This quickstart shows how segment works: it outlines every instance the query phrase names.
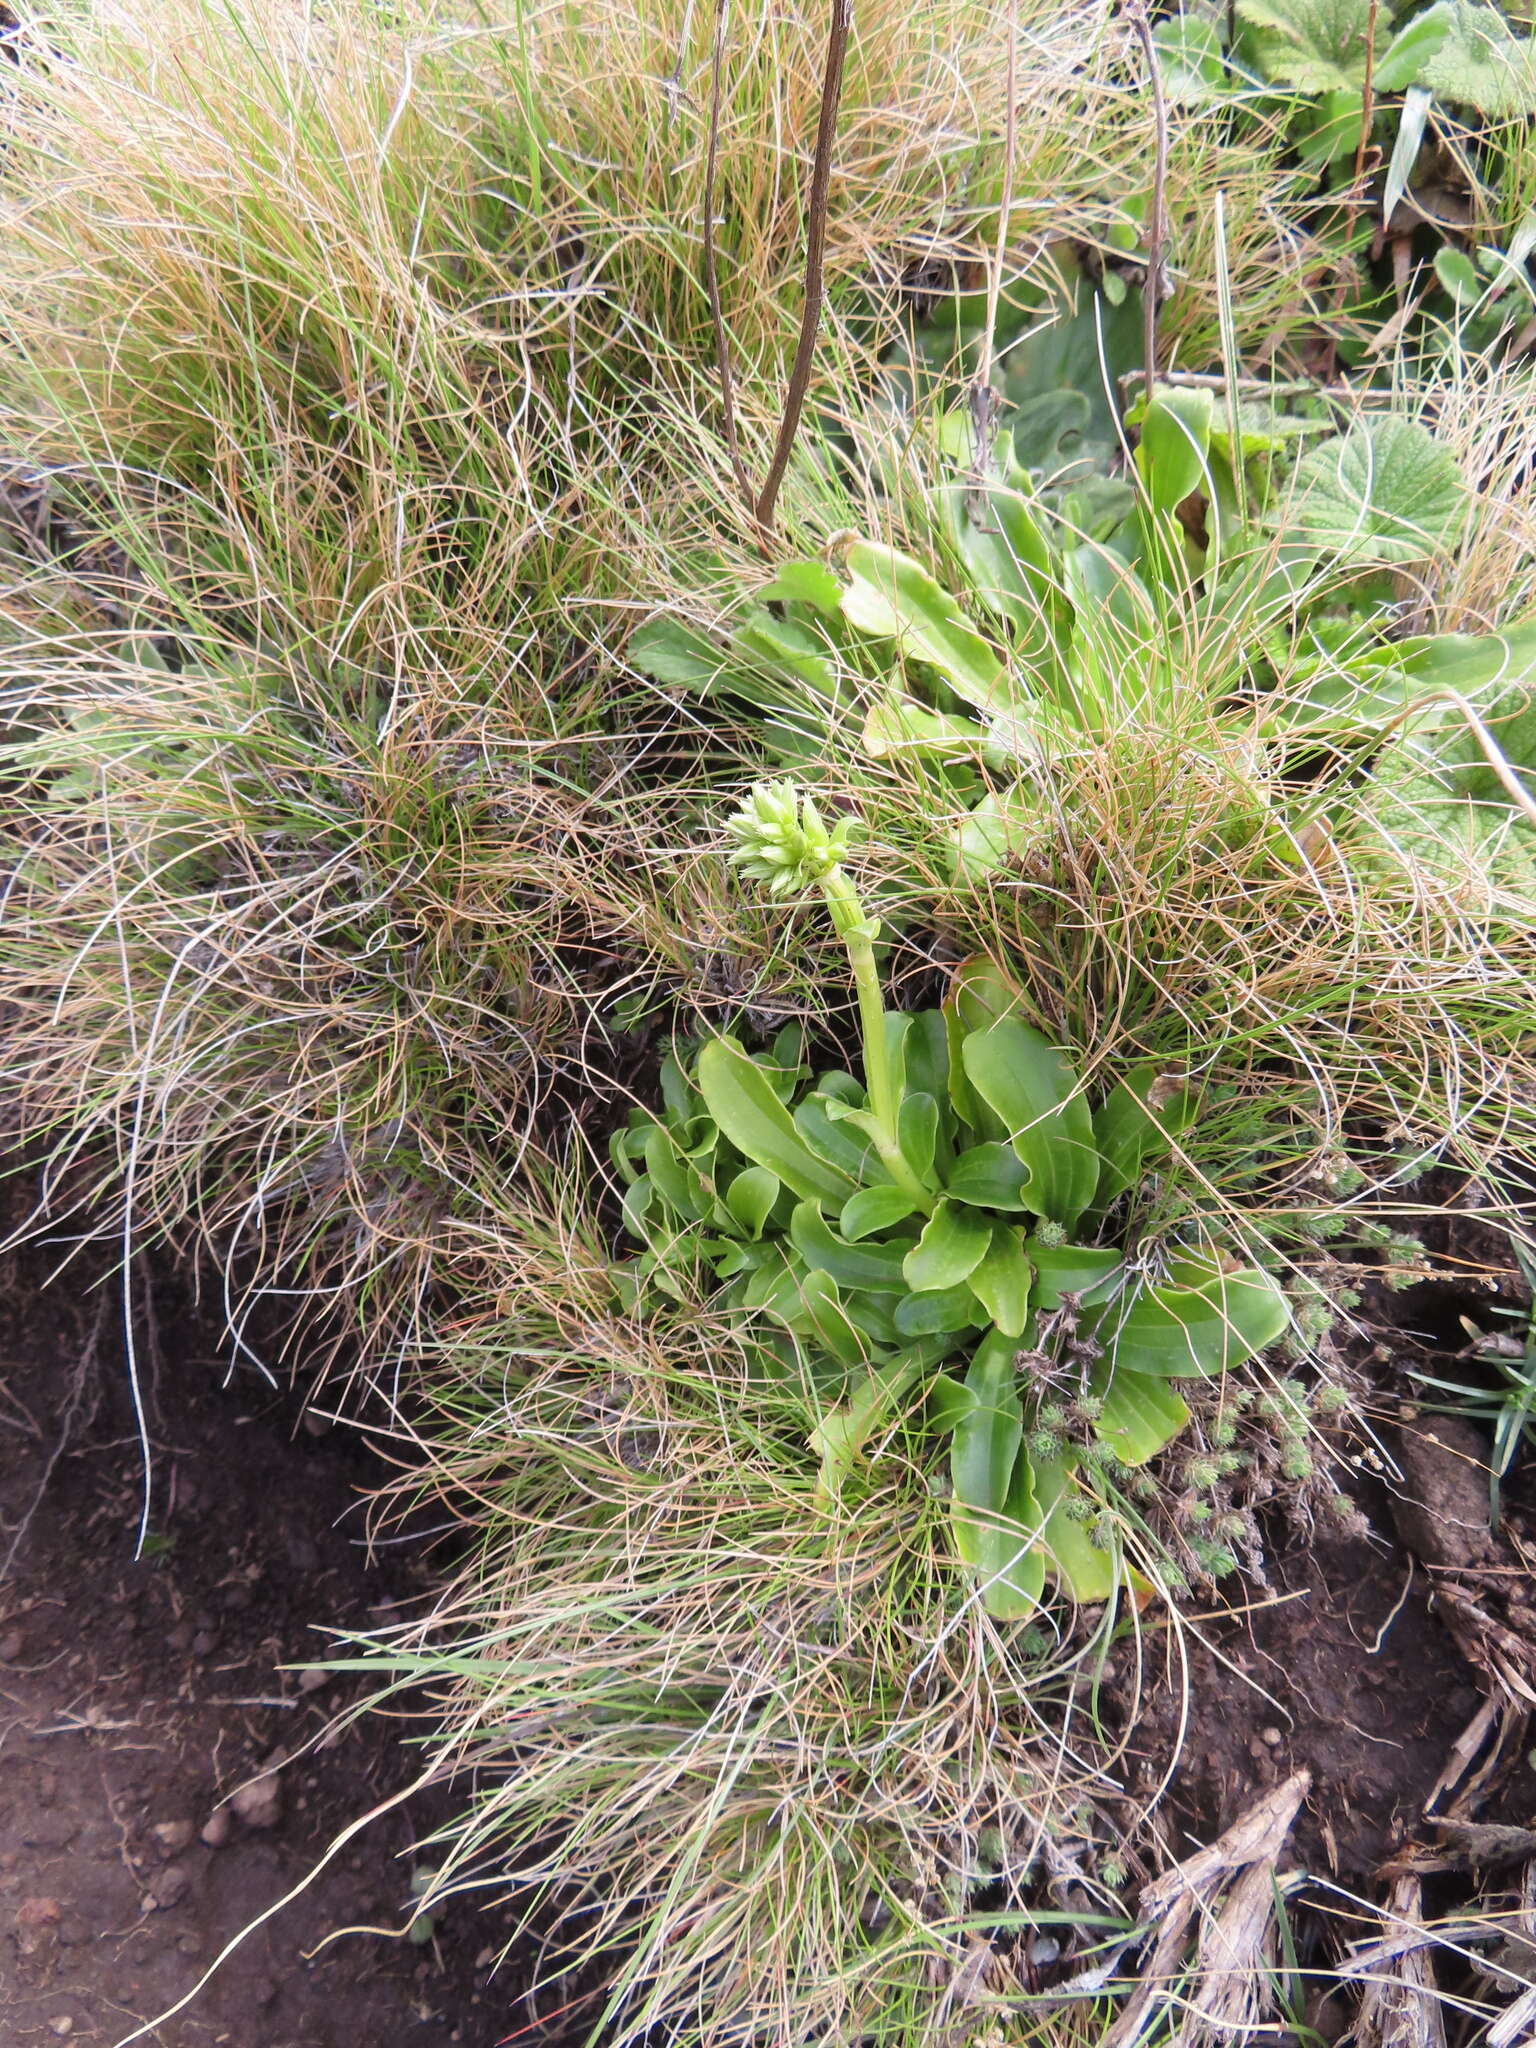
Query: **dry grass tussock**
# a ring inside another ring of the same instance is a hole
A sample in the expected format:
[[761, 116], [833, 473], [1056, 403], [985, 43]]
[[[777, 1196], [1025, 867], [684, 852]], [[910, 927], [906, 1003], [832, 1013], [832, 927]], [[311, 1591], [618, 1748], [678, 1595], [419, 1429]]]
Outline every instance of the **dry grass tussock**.
[[[1069, 1910], [1080, 1929], [1114, 1931], [1123, 1911], [1096, 1870], [1136, 1821], [1113, 1755], [1091, 1726], [1093, 1695], [1114, 1617], [1055, 1614], [1024, 1634], [989, 1622], [953, 1567], [922, 1444], [894, 1422], [841, 1502], [818, 1500], [806, 1395], [764, 1382], [733, 1330], [703, 1309], [638, 1324], [610, 1304], [601, 1245], [529, 1213], [522, 1256], [508, 1277], [505, 1315], [468, 1327], [433, 1375], [439, 1408], [406, 1450], [402, 1495], [444, 1502], [476, 1532], [469, 1559], [429, 1620], [367, 1647], [368, 1668], [429, 1685], [441, 1764], [464, 1769], [469, 1810], [427, 1850], [443, 1894], [510, 1896], [550, 1938], [529, 2010], [554, 2011], [581, 1993], [593, 2025], [605, 2003], [613, 2040], [639, 2040], [656, 2027], [680, 2042], [928, 2039], [932, 2026], [1003, 2014], [1028, 1983], [1026, 1914]], [[1134, 1631], [1117, 1652], [1122, 1668], [1168, 1652]], [[1057, 2010], [1052, 2038], [1073, 2039], [1075, 2018]]]
[[[450, 1220], [488, 1238], [534, 1109], [566, 1071], [609, 1083], [620, 1001], [721, 952], [712, 912], [667, 866], [716, 757], [674, 709], [630, 697], [600, 652], [639, 606], [739, 574], [748, 541], [727, 485], [699, 226], [710, 51], [702, 10], [542, 7], [497, 30], [453, 7], [252, 7], [235, 0], [63, 9], [0, 78], [9, 130], [0, 320], [14, 349], [5, 394], [3, 713], [26, 773], [11, 827], [0, 937], [21, 1128], [125, 1236], [164, 1231], [214, 1247], [235, 1293], [291, 1261], [314, 1302], [348, 1300], [385, 1352], [420, 1329]], [[1009, 14], [948, 0], [937, 9], [862, 7], [841, 117], [819, 396], [854, 392], [909, 267], [991, 246]], [[724, 61], [718, 242], [745, 449], [758, 461], [772, 432], [799, 309], [804, 177], [824, 25], [809, 7], [737, 22]], [[1106, 11], [1016, 11], [1026, 122], [1014, 180], [1019, 237], [1094, 226], [1144, 153], [1149, 109], [1125, 80]], [[1233, 238], [1257, 269], [1273, 236], [1252, 159], [1234, 157]], [[1197, 119], [1180, 129], [1174, 162], [1190, 223], [1218, 131]], [[810, 476], [790, 479], [786, 519], [820, 509]]]

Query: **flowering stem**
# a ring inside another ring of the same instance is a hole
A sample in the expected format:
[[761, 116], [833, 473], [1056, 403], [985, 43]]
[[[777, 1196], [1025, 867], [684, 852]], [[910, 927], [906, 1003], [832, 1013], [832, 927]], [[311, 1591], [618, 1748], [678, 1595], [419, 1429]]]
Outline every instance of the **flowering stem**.
[[831, 867], [820, 879], [834, 926], [845, 946], [854, 977], [858, 997], [869, 1108], [875, 1124], [874, 1140], [877, 1152], [892, 1178], [928, 1214], [933, 1208], [933, 1194], [923, 1186], [901, 1151], [898, 1135], [898, 1105], [886, 1026], [886, 1014], [873, 944], [879, 933], [878, 922], [867, 917], [854, 887], [839, 866]]

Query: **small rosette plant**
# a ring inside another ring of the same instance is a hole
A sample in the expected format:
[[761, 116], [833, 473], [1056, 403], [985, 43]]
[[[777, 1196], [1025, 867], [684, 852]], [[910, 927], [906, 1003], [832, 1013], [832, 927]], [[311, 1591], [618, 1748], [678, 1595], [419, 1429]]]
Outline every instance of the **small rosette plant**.
[[[848, 953], [859, 997], [864, 1073], [808, 1072], [794, 1027], [757, 1055], [726, 1033], [663, 1065], [664, 1114], [636, 1111], [614, 1143], [628, 1227], [646, 1249], [620, 1273], [636, 1302], [652, 1290], [686, 1299], [701, 1270], [719, 1284], [721, 1304], [755, 1320], [780, 1371], [799, 1375], [818, 1403], [811, 1439], [825, 1499], [837, 1498], [880, 1427], [907, 1401], [949, 1442], [953, 1543], [991, 1615], [1009, 1621], [1033, 1612], [1049, 1575], [1084, 1602], [1146, 1585], [1119, 1562], [1104, 1512], [1115, 1469], [1143, 1465], [1180, 1433], [1190, 1414], [1174, 1382], [1228, 1371], [1279, 1337], [1288, 1325], [1286, 1298], [1272, 1278], [1204, 1244], [1129, 1251], [1123, 1241], [1135, 1191], [1149, 1171], [1167, 1168], [1196, 1103], [1184, 1080], [1145, 1065], [1123, 1075], [1095, 1105], [1070, 1059], [1019, 1016], [1020, 991], [994, 963], [977, 958], [958, 968], [942, 1009], [898, 1014], [885, 1009], [875, 951], [879, 933], [843, 868], [849, 827], [828, 828], [811, 801], [787, 783], [758, 786], [729, 827], [737, 867], [779, 899], [819, 889]], [[1068, 1389], [1091, 1434], [1075, 1444], [1053, 1422]]]

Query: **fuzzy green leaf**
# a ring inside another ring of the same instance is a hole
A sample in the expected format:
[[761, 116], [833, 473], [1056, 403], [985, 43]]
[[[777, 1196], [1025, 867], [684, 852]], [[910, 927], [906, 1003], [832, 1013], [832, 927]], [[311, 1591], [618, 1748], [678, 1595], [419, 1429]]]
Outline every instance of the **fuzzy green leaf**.
[[1349, 432], [1309, 450], [1296, 469], [1297, 495], [1284, 522], [1287, 536], [1355, 562], [1388, 565], [1420, 562], [1446, 551], [1460, 535], [1466, 511], [1467, 490], [1454, 454], [1417, 422], [1391, 415], [1355, 424]]
[[1402, 30], [1382, 57], [1381, 91], [1416, 86], [1444, 101], [1471, 108], [1482, 115], [1504, 120], [1536, 113], [1536, 49], [1530, 39], [1515, 36], [1501, 9], [1471, 0], [1439, 0]]
[[[1369, 0], [1238, 0], [1239, 17], [1258, 31], [1258, 58], [1266, 76], [1272, 81], [1315, 94], [1358, 86], [1363, 82], [1372, 9]], [[1393, 9], [1385, 4], [1378, 11], [1383, 20], [1389, 19]]]

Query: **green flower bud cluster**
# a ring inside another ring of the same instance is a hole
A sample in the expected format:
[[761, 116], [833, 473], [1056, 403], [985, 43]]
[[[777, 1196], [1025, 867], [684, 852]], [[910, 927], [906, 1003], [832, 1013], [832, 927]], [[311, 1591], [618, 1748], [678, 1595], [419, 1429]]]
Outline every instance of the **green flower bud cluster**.
[[737, 844], [729, 859], [745, 877], [764, 886], [770, 895], [778, 898], [798, 893], [824, 880], [847, 856], [852, 820], [842, 820], [829, 830], [812, 798], [802, 794], [791, 780], [755, 784], [737, 812], [726, 822], [725, 831]]

